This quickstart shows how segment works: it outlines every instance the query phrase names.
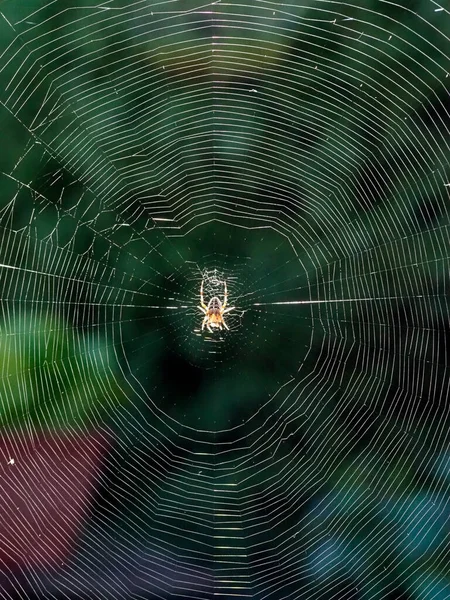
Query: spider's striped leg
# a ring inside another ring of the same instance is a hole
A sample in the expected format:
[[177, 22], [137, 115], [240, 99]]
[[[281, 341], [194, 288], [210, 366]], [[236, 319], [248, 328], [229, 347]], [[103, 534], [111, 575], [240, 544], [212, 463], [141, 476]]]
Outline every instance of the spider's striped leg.
[[222, 305], [222, 307], [224, 310], [227, 304], [227, 285], [225, 280], [224, 283], [224, 299]]
[[202, 279], [200, 290], [200, 303], [202, 307], [206, 312], [207, 308], [207, 307], [204, 302], [203, 291], [203, 281]]

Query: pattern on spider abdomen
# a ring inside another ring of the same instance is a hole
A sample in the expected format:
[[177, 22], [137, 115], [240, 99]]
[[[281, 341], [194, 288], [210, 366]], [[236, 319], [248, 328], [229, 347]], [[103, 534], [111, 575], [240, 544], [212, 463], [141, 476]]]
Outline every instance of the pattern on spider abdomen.
[[218, 297], [214, 297], [210, 299], [208, 306], [208, 311], [216, 313], [216, 311], [220, 311], [222, 307], [222, 303]]

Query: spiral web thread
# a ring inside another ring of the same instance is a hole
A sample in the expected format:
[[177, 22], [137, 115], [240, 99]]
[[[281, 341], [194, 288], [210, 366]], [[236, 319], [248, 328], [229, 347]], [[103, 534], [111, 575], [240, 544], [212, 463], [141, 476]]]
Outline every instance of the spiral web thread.
[[[3, 522], [15, 521], [11, 508], [22, 501], [41, 533], [26, 551], [32, 533], [6, 525], [1, 532], [3, 597], [72, 597], [313, 598], [388, 598], [405, 590], [413, 598], [449, 598], [448, 557], [449, 531], [448, 419], [449, 125], [448, 92], [450, 11], [428, 0], [407, 8], [388, 1], [281, 3], [264, 1], [36, 1], [1, 4], [0, 109], [5, 151], [0, 160], [1, 398], [4, 482], [8, 489]], [[67, 535], [67, 523], [25, 490], [54, 477], [53, 493], [62, 502], [74, 476], [85, 482], [91, 478], [98, 495], [89, 503], [74, 489], [69, 512], [84, 523], [74, 529], [77, 542], [61, 563], [55, 559], [57, 540]], [[202, 332], [199, 290], [203, 280], [206, 301], [229, 290], [228, 332]], [[165, 352], [194, 369], [187, 378], [180, 367], [160, 366]], [[42, 456], [50, 453], [42, 436], [52, 435], [56, 449], [50, 472]], [[59, 460], [69, 439], [74, 462]], [[191, 375], [195, 372], [208, 384], [196, 389]], [[78, 447], [79, 432], [97, 432]], [[30, 456], [30, 445], [42, 451], [39, 459]]]

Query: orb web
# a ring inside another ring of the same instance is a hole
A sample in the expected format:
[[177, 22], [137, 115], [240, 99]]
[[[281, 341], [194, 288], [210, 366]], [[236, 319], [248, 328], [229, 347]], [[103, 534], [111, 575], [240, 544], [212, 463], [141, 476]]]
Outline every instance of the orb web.
[[[274, 598], [442, 598], [450, 596], [448, 568], [449, 450], [448, 432], [449, 108], [448, 99], [449, 11], [434, 1], [422, 0], [405, 7], [389, 1], [281, 3], [258, 0], [253, 2], [32, 0], [26, 3], [5, 1], [0, 8], [0, 111], [5, 150], [0, 156], [0, 319], [3, 524], [0, 528], [0, 574], [4, 597]], [[227, 329], [209, 332], [199, 307], [202, 281], [205, 302], [228, 291]]]

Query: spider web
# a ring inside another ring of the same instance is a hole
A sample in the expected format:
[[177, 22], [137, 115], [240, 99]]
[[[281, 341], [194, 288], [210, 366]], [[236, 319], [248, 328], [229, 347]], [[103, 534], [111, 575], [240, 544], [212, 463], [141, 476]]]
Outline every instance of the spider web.
[[[2, 457], [4, 504], [0, 551], [3, 597], [88, 598], [395, 598], [449, 598], [448, 347], [449, 198], [448, 92], [450, 13], [443, 5], [425, 0], [404, 7], [389, 1], [280, 3], [257, 0], [250, 2], [33, 0], [3, 2], [0, 8], [0, 114], [5, 147], [0, 156], [0, 317]], [[228, 287], [227, 331], [201, 331], [200, 286], [203, 280], [205, 302]], [[48, 486], [49, 507], [42, 499], [43, 480]]]

